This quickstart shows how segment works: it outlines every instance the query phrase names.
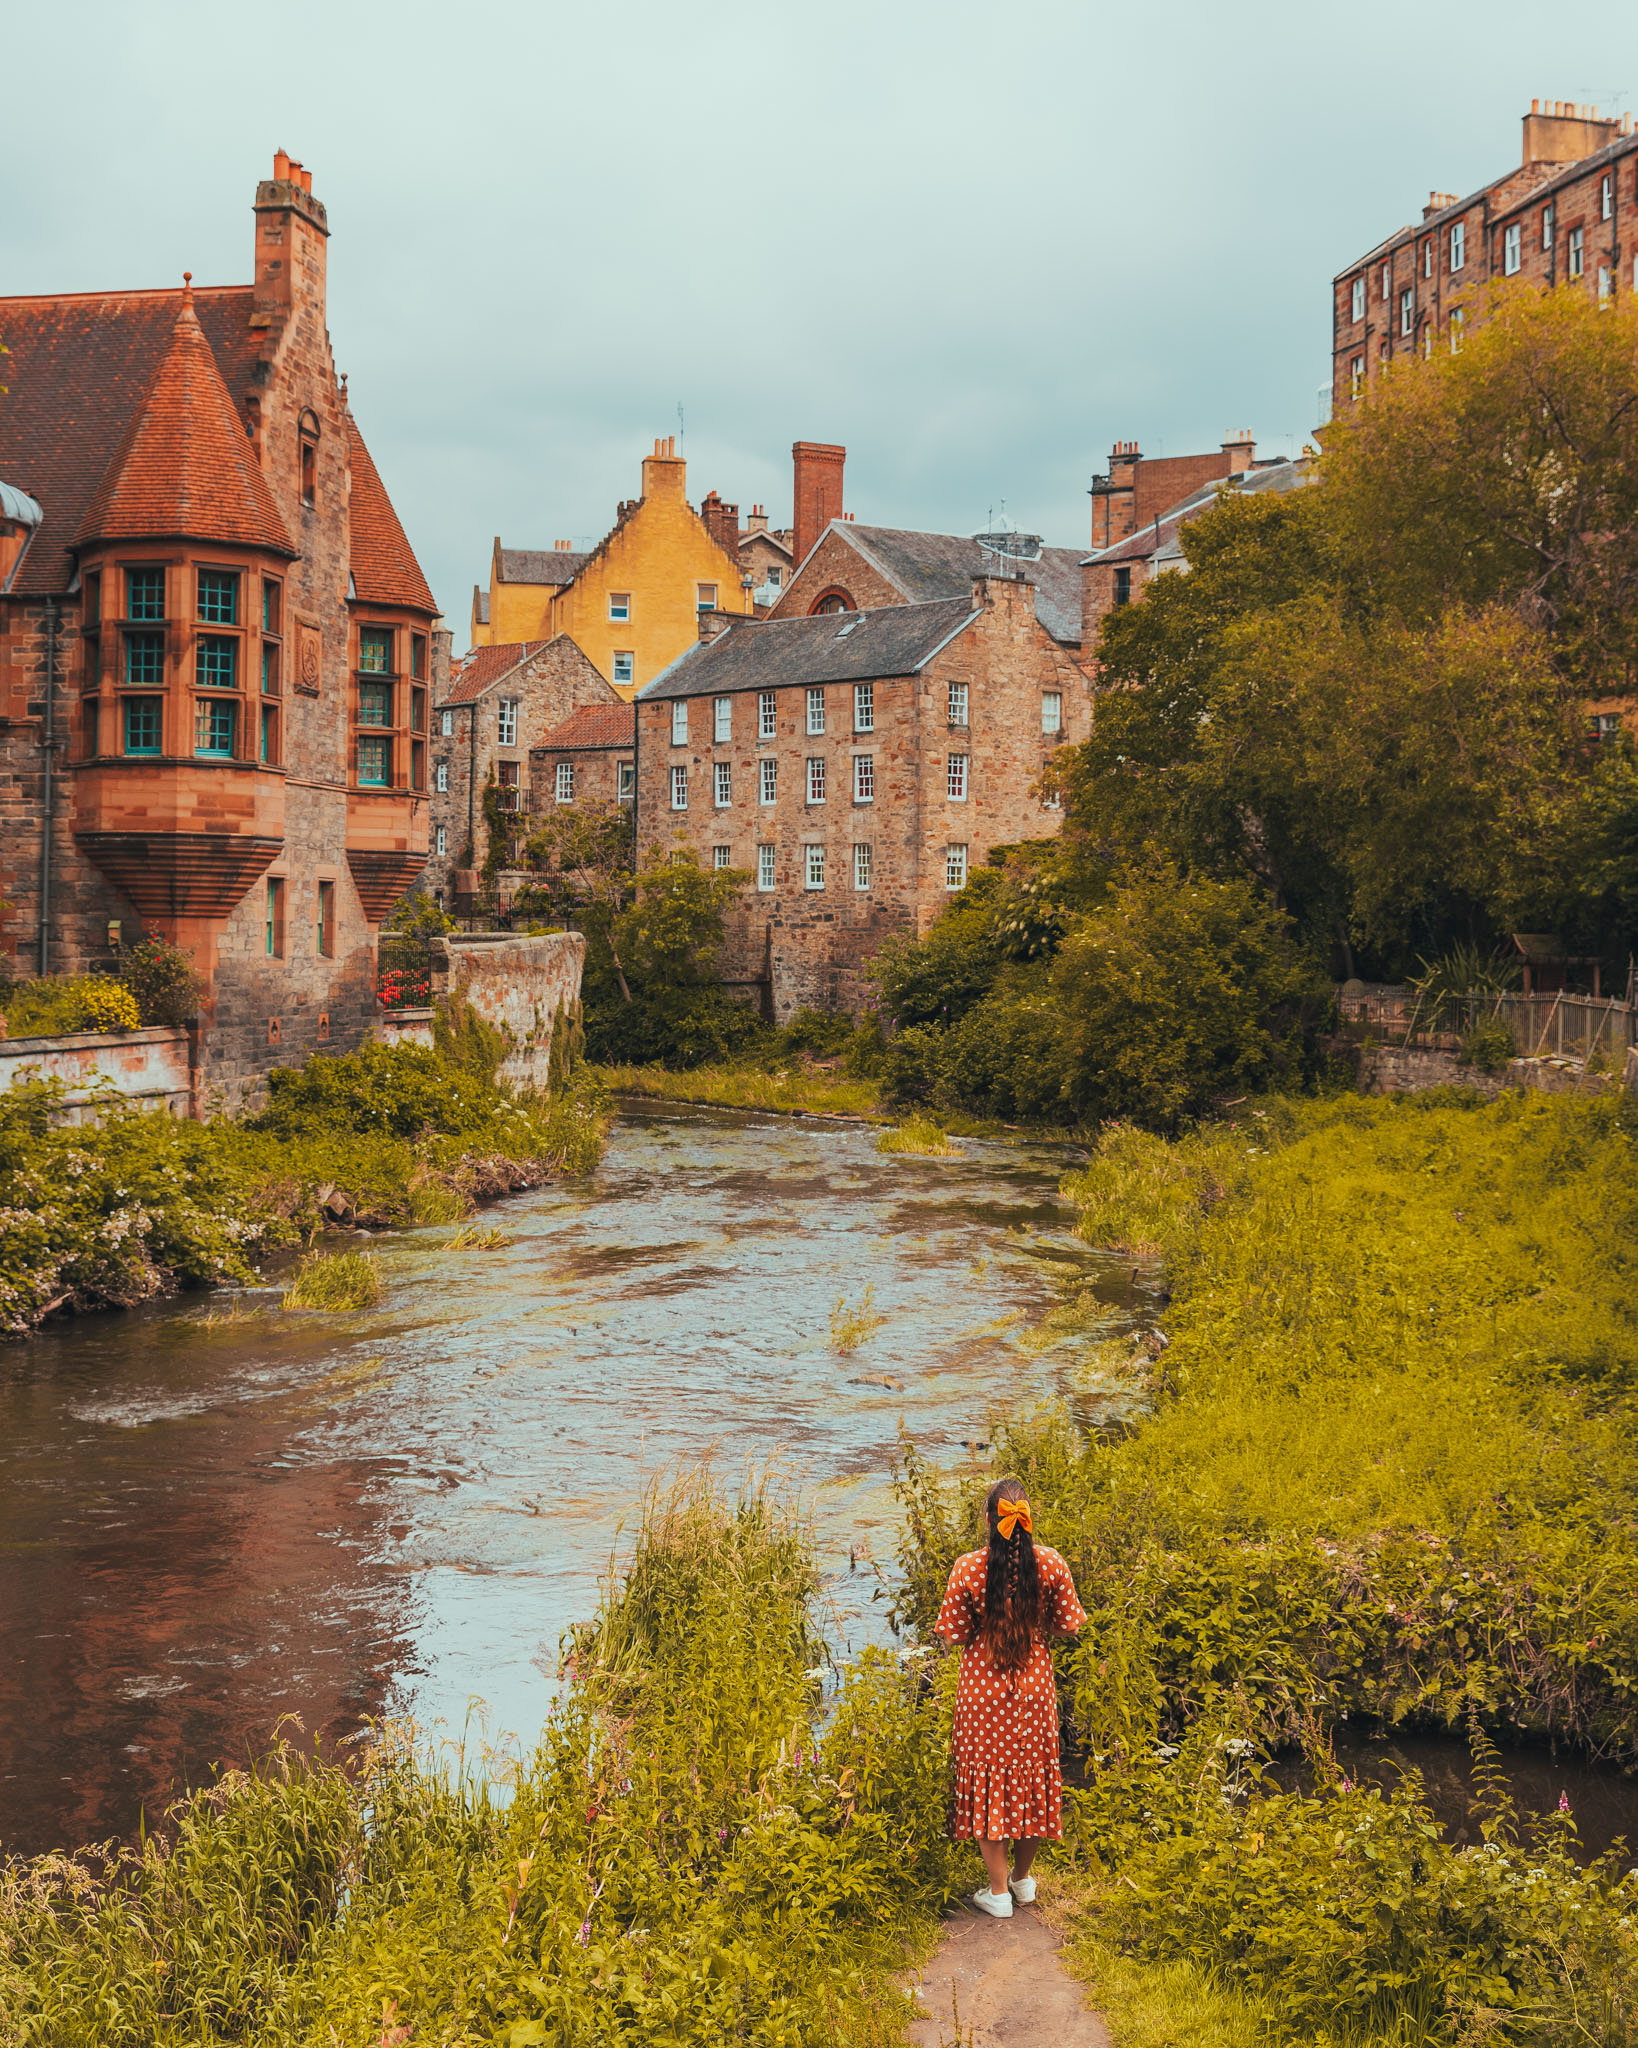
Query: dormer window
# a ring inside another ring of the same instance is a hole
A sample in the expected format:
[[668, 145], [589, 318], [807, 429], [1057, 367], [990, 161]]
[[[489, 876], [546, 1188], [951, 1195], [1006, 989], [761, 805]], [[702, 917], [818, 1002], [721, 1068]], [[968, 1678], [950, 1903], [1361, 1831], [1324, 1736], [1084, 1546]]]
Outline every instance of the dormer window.
[[299, 424], [299, 463], [301, 504], [307, 508], [314, 508], [316, 501], [316, 461], [320, 430], [316, 414], [310, 409], [303, 409]]

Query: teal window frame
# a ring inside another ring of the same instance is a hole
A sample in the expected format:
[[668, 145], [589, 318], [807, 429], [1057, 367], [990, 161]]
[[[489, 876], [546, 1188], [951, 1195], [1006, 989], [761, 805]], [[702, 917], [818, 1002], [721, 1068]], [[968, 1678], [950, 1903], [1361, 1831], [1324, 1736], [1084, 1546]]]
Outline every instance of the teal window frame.
[[391, 727], [391, 685], [384, 681], [360, 681], [359, 686], [359, 700], [358, 721], [361, 726], [378, 727]]
[[264, 696], [276, 697], [280, 694], [279, 673], [279, 648], [276, 643], [264, 641], [261, 652], [261, 691]]
[[165, 570], [161, 568], [126, 568], [126, 618], [140, 622], [160, 622], [165, 618]]
[[260, 759], [263, 764], [271, 765], [276, 764], [277, 751], [276, 742], [276, 711], [273, 706], [264, 704], [261, 709], [260, 722]]
[[195, 756], [220, 759], [233, 758], [235, 751], [238, 705], [235, 699], [200, 697], [195, 700]]
[[239, 643], [236, 637], [214, 634], [199, 634], [196, 640], [196, 663], [195, 686], [202, 689], [236, 689], [238, 685], [238, 663]]
[[391, 756], [390, 741], [384, 735], [359, 735], [357, 746], [357, 777], [361, 787], [390, 787]]
[[122, 752], [130, 756], [156, 756], [161, 753], [163, 741], [163, 698], [158, 696], [143, 696], [122, 698], [121, 709]]
[[197, 571], [197, 619], [205, 624], [239, 625], [240, 576], [238, 572], [201, 568]]
[[165, 634], [161, 633], [126, 633], [125, 640], [124, 680], [128, 686], [161, 686], [164, 679]]
[[268, 877], [265, 900], [265, 951], [268, 958], [283, 958], [284, 882], [281, 877]]
[[359, 671], [364, 674], [388, 676], [394, 673], [392, 666], [392, 634], [389, 628], [364, 626], [360, 628], [359, 653]]

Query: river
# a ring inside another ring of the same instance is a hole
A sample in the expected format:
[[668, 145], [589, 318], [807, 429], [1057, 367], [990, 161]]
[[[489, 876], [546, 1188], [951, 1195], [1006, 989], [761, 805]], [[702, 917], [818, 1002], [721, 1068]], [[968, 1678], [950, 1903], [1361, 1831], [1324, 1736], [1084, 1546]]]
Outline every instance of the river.
[[[475, 1700], [490, 1738], [532, 1739], [549, 1705], [564, 1628], [591, 1612], [623, 1522], [648, 1482], [682, 1462], [713, 1456], [727, 1479], [773, 1460], [812, 1503], [819, 1556], [843, 1648], [883, 1633], [875, 1563], [891, 1567], [895, 1516], [887, 1478], [901, 1422], [942, 1461], [959, 1461], [1003, 1407], [1064, 1392], [1075, 1347], [1026, 1352], [1017, 1338], [1053, 1303], [1065, 1263], [1094, 1272], [1113, 1332], [1153, 1314], [1152, 1282], [1076, 1240], [1056, 1187], [1069, 1155], [1055, 1146], [964, 1141], [958, 1159], [883, 1157], [866, 1127], [684, 1107], [627, 1105], [594, 1175], [515, 1198], [485, 1213], [510, 1239], [497, 1251], [449, 1253], [443, 1228], [377, 1238], [388, 1287], [379, 1309], [346, 1317], [282, 1314], [277, 1291], [186, 1299], [57, 1325], [0, 1361], [0, 1848], [21, 1855], [129, 1832], [183, 1786], [264, 1746], [283, 1716], [334, 1743], [384, 1713], [460, 1738]], [[868, 1287], [883, 1325], [848, 1357], [833, 1351], [828, 1320], [839, 1296], [857, 1306]]]

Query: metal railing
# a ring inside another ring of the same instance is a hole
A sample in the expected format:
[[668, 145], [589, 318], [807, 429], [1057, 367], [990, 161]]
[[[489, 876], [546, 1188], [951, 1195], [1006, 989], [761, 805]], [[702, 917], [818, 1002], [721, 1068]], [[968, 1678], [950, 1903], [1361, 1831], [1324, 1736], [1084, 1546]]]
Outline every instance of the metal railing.
[[1573, 1057], [1586, 1060], [1599, 1050], [1619, 1068], [1628, 1048], [1638, 1044], [1638, 1008], [1619, 997], [1604, 998], [1566, 992], [1489, 992], [1472, 995], [1433, 997], [1407, 987], [1374, 986], [1352, 993], [1338, 992], [1339, 1008], [1345, 1023], [1363, 1026], [1390, 1042], [1429, 1046], [1456, 1046], [1477, 1029], [1499, 1025], [1508, 1029], [1521, 1058]]

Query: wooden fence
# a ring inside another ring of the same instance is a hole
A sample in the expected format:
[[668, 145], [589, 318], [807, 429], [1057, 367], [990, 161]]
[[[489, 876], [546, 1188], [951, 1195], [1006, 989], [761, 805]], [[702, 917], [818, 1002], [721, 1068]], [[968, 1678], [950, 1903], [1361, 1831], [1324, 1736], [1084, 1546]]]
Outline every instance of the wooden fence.
[[1457, 997], [1432, 998], [1406, 987], [1370, 986], [1353, 993], [1337, 992], [1342, 1019], [1393, 1043], [1454, 1047], [1476, 1029], [1500, 1024], [1510, 1031], [1519, 1056], [1591, 1058], [1598, 1051], [1616, 1072], [1624, 1066], [1628, 1049], [1638, 1043], [1638, 1007], [1620, 998], [1600, 998], [1564, 992], [1546, 993], [1497, 992]]

